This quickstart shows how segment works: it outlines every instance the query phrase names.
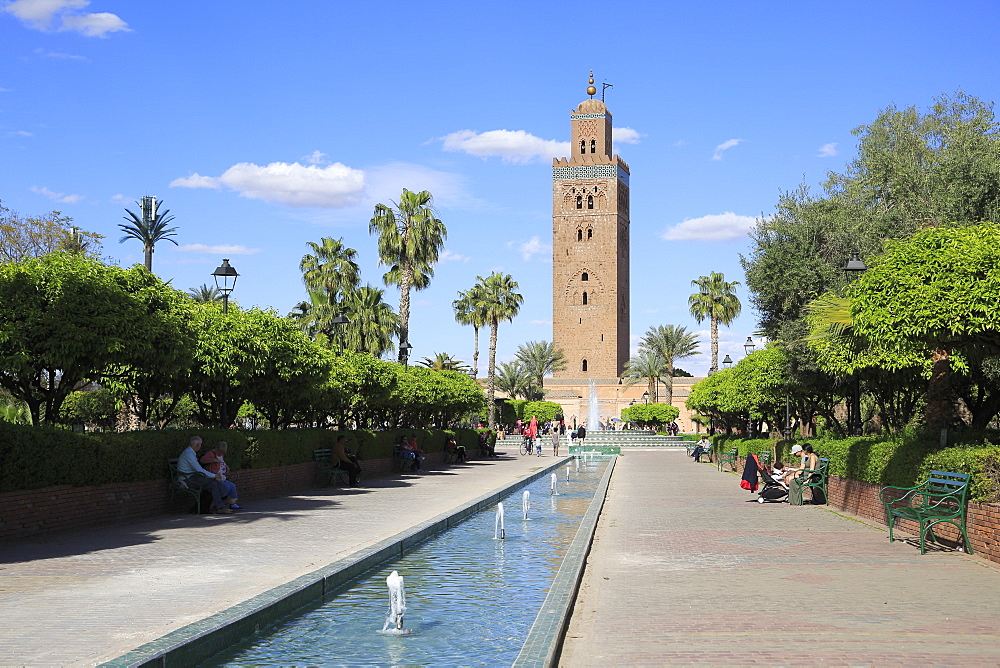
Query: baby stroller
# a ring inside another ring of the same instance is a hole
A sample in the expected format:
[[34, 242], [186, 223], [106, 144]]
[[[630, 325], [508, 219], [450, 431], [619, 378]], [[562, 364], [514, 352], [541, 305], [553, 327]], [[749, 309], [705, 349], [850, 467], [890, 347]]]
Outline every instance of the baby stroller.
[[[781, 502], [788, 496], [789, 490], [785, 484], [774, 479], [768, 467], [761, 464], [756, 454], [750, 454], [748, 458], [747, 468], [755, 467], [755, 474], [760, 480], [760, 488], [758, 492], [758, 503], [773, 502]], [[745, 477], [748, 472], [745, 470]]]

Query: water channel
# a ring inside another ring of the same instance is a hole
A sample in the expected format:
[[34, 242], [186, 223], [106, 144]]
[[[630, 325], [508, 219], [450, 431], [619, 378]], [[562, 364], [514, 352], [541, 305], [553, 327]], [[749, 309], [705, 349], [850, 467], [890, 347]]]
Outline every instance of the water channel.
[[[530, 503], [524, 520], [522, 489], [501, 500], [506, 509], [502, 539], [496, 538], [497, 508], [480, 510], [460, 524], [427, 540], [399, 559], [383, 564], [324, 600], [202, 664], [208, 666], [490, 665], [509, 665], [515, 661], [608, 463], [604, 459], [571, 462], [559, 474], [558, 486], [546, 475], [526, 487]], [[389, 606], [386, 578], [395, 570], [405, 580], [405, 606], [404, 633], [381, 633]]]

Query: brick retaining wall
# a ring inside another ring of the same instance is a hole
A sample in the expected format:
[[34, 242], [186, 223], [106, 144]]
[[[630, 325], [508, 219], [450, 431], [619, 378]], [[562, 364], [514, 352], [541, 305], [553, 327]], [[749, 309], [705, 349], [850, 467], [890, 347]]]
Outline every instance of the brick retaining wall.
[[[159, 480], [77, 487], [65, 485], [0, 493], [0, 542], [66, 530], [113, 523], [132, 521], [159, 515], [185, 512], [191, 503], [189, 495], [178, 495], [171, 499], [168, 481]], [[266, 498], [299, 493], [315, 486], [316, 466], [313, 461], [294, 465], [267, 469], [246, 469], [238, 471], [234, 479], [242, 499]], [[395, 473], [394, 458], [362, 461], [362, 476], [378, 477]], [[441, 465], [442, 453], [434, 453], [427, 456], [427, 464]]]
[[[828, 480], [829, 505], [871, 521], [887, 526], [886, 512], [878, 496], [882, 486], [831, 475]], [[1000, 563], [1000, 504], [969, 502], [967, 513], [967, 530], [974, 553], [992, 561]], [[900, 519], [896, 524], [894, 535], [917, 537], [918, 528], [915, 522]], [[941, 538], [959, 544], [960, 536], [958, 530], [947, 524], [940, 524], [934, 531]]]

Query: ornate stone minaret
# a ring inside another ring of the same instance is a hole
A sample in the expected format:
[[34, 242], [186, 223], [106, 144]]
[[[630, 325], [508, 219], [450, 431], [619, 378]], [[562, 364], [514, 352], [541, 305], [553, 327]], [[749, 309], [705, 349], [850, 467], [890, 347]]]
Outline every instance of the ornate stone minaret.
[[591, 98], [583, 101], [571, 114], [571, 158], [553, 160], [553, 341], [566, 355], [567, 369], [555, 374], [555, 378], [577, 378], [612, 379], [620, 376], [629, 357], [630, 305], [629, 271], [629, 167], [616, 155], [612, 155], [612, 117], [603, 102], [592, 98], [596, 91], [592, 72], [587, 91]]

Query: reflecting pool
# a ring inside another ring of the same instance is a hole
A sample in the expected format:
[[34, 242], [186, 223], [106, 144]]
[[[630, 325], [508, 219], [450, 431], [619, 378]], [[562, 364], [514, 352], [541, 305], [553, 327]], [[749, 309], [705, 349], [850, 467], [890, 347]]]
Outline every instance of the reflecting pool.
[[[502, 500], [506, 508], [504, 540], [495, 539], [497, 507], [485, 508], [458, 525], [427, 540], [399, 559], [387, 562], [312, 607], [208, 661], [203, 666], [254, 666], [465, 665], [510, 665], [515, 660], [608, 464], [605, 459], [569, 464], [569, 476], [561, 469], [555, 495], [548, 475], [523, 488], [530, 492], [527, 520], [523, 519], [523, 490], [516, 490]], [[394, 569], [405, 579], [405, 634], [381, 634], [389, 606], [386, 578]]]

